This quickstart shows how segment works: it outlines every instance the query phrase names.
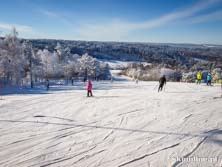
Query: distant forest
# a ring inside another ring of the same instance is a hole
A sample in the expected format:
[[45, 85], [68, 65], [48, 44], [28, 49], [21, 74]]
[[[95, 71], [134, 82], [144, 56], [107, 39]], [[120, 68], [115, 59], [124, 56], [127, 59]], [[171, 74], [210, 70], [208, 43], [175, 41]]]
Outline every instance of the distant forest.
[[[182, 44], [168, 44], [146, 43], [113, 42], [81, 41], [56, 40], [44, 39], [37, 39], [33, 40], [29, 39], [22, 39], [18, 38], [18, 32], [14, 28], [12, 32], [4, 37], [0, 38], [0, 83], [5, 85], [10, 84], [22, 85], [29, 82], [32, 88], [34, 82], [41, 82], [47, 79], [64, 79], [68, 80], [75, 78], [110, 79], [111, 77], [109, 64], [106, 62], [110, 60], [115, 60], [127, 62], [131, 62], [123, 71], [122, 74], [146, 80], [155, 80], [157, 79], [162, 68], [173, 70], [173, 73], [180, 74], [177, 76], [182, 76], [183, 73], [194, 72], [201, 70], [211, 71], [214, 69], [222, 68], [222, 46], [218, 45], [204, 45]], [[143, 66], [144, 62], [149, 63], [149, 66]], [[180, 80], [182, 77], [176, 77], [176, 80]], [[136, 61], [136, 65], [131, 63]]]

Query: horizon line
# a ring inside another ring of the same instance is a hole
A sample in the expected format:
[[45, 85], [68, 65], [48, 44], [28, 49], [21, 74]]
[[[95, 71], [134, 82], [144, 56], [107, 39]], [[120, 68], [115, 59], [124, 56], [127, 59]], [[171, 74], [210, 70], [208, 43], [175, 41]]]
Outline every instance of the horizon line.
[[[30, 40], [48, 40], [65, 41], [71, 41], [88, 42], [93, 42], [110, 43], [130, 43], [151, 44], [163, 44], [180, 45], [209, 45], [218, 46], [222, 47], [222, 44], [210, 43], [200, 43], [184, 42], [150, 42], [146, 41], [148, 42], [140, 41], [125, 41], [109, 40], [105, 41], [107, 40], [102, 41], [104, 40], [87, 40], [73, 39], [69, 39], [53, 38], [28, 38], [18, 37], [19, 39]], [[5, 38], [4, 36], [0, 36], [0, 38]]]

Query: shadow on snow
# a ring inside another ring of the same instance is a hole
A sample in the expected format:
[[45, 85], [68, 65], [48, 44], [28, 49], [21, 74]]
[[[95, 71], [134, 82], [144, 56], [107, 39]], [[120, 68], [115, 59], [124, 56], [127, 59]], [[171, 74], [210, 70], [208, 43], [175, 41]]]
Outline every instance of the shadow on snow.
[[[47, 91], [45, 86], [37, 86], [34, 88], [16, 87], [10, 87], [0, 88], [0, 95], [6, 96], [5, 95], [25, 94], [52, 94], [59, 91], [63, 91], [78, 90], [86, 90], [86, 83], [80, 82], [75, 82], [73, 86], [71, 85], [64, 85], [66, 84], [60, 85], [55, 85], [57, 84], [50, 85], [50, 87], [48, 91]], [[118, 89], [122, 89], [126, 88], [123, 84], [122, 87], [120, 82], [117, 83], [119, 83], [118, 87], [117, 85], [114, 86], [110, 81], [102, 82], [101, 81], [97, 82], [93, 82], [93, 90], [103, 90]], [[122, 80], [121, 82], [123, 82]]]
[[[209, 131], [204, 132], [200, 134], [182, 133], [169, 132], [159, 131], [155, 131], [139, 129], [122, 128], [118, 127], [103, 126], [95, 125], [84, 124], [72, 123], [62, 123], [37, 121], [27, 121], [9, 120], [0, 120], [0, 122], [15, 123], [29, 123], [38, 124], [53, 125], [62, 126], [79, 127], [96, 129], [111, 130], [113, 130], [125, 132], [146, 133], [164, 135], [172, 135], [188, 137], [200, 137], [202, 138], [207, 137], [207, 138], [206, 142], [210, 142], [222, 146], [222, 130], [218, 129], [214, 129]], [[64, 118], [57, 117], [53, 117], [41, 115], [37, 115], [33, 117], [37, 118], [46, 117], [53, 118], [70, 121], [71, 122], [75, 122], [75, 120]]]

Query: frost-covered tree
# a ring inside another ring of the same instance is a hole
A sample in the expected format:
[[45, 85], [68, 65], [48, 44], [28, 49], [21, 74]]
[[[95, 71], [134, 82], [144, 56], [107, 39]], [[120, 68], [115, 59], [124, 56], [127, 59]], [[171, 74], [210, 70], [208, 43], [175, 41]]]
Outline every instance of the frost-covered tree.
[[59, 58], [59, 61], [62, 61], [63, 50], [61, 44], [59, 43], [58, 42], [55, 48], [56, 51]]
[[13, 83], [18, 84], [22, 81], [21, 80], [25, 75], [25, 69], [27, 62], [25, 58], [23, 50], [25, 50], [24, 49], [21, 43], [18, 38], [18, 34], [15, 28], [13, 28], [11, 33], [7, 35], [6, 36], [4, 40], [4, 41], [1, 42], [0, 55], [0, 62], [1, 72], [3, 76], [6, 83]]
[[37, 54], [41, 61], [41, 74], [43, 77], [44, 78], [61, 78], [65, 76], [66, 74], [66, 69], [64, 65], [65, 64], [60, 63], [58, 53], [56, 52], [51, 53], [53, 52], [48, 51], [48, 49], [43, 49], [45, 50], [39, 50], [37, 53]]
[[23, 44], [24, 58], [25, 56], [26, 62], [25, 71], [26, 75], [25, 73], [26, 78], [29, 78], [31, 88], [33, 88], [34, 84], [33, 77], [34, 79], [34, 74], [38, 74], [36, 72], [38, 71], [38, 67], [40, 64], [40, 59], [36, 56], [36, 52], [32, 46], [32, 44], [26, 41], [24, 41]]
[[71, 55], [69, 58], [69, 60], [67, 64], [67, 78], [70, 79], [71, 79], [78, 76], [81, 71], [80, 70], [80, 60], [79, 62], [80, 56], [77, 54], [73, 54], [75, 55]]
[[51, 56], [52, 54], [46, 49], [42, 50], [39, 50], [37, 53], [37, 54], [40, 58], [42, 66], [42, 68], [41, 75], [45, 78], [50, 78], [52, 74], [52, 65]]
[[70, 80], [71, 79], [78, 76], [80, 72], [80, 65], [78, 61], [71, 61], [68, 63], [67, 72], [67, 76]]
[[55, 48], [56, 51], [58, 55], [59, 59], [59, 63], [63, 64], [67, 64], [69, 59], [71, 55], [70, 51], [71, 53], [71, 51], [69, 47], [64, 48], [60, 43], [57, 43], [56, 47]]
[[98, 66], [97, 65], [96, 59], [94, 58], [93, 58], [87, 54], [84, 54], [79, 60], [80, 66], [80, 70], [83, 75], [84, 73], [84, 77], [86, 78], [90, 77], [94, 77], [95, 76], [95, 72]]
[[106, 63], [101, 62], [97, 61], [97, 59], [92, 57], [87, 54], [84, 54], [79, 60], [80, 67], [80, 71], [81, 75], [82, 75], [86, 78], [90, 77], [96, 79], [106, 79], [110, 78], [110, 73], [108, 64]]

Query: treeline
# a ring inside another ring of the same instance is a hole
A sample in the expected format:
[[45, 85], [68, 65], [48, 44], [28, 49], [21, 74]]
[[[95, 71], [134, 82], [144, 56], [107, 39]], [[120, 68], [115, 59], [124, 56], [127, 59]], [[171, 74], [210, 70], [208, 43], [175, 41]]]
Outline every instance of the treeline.
[[16, 85], [21, 85], [29, 83], [33, 87], [35, 82], [41, 82], [47, 79], [66, 79], [66, 80], [78, 78], [105, 79], [109, 79], [110, 77], [109, 68], [108, 64], [100, 62], [91, 56], [87, 54], [81, 55], [76, 54], [72, 54], [69, 48], [65, 48], [58, 43], [54, 49], [49, 50], [46, 44], [45, 48], [40, 49], [33, 47], [33, 44], [28, 40], [22, 40], [18, 38], [18, 34], [15, 28], [11, 33], [7, 35], [2, 39], [0, 39], [0, 84], [3, 85], [13, 84]]
[[156, 64], [130, 63], [126, 69], [122, 70], [121, 74], [124, 75], [128, 76], [136, 80], [137, 79], [147, 81], [158, 81], [161, 76], [165, 75], [168, 81], [176, 81], [191, 82], [195, 82], [196, 80], [196, 74], [201, 71], [203, 78], [203, 80], [206, 81], [208, 73], [209, 74], [211, 74], [213, 83], [214, 82], [221, 82], [222, 80], [222, 68], [217, 66], [216, 63], [208, 62], [204, 62], [200, 63], [200, 62], [189, 68], [185, 66], [173, 66], [166, 64]]
[[127, 68], [123, 70], [121, 74], [124, 75], [128, 76], [136, 80], [136, 79], [146, 81], [158, 81], [161, 76], [164, 75], [166, 76], [168, 80], [173, 81], [180, 81], [182, 77], [182, 70], [180, 69], [174, 68], [173, 67], [166, 64], [151, 64], [145, 65], [141, 63], [142, 64], [131, 63]]
[[167, 64], [173, 66], [184, 66], [184, 65], [188, 68], [190, 68], [200, 60], [215, 62], [221, 65], [222, 63], [222, 46], [213, 46], [197, 45], [163, 44], [141, 43], [114, 42], [78, 41], [53, 40], [30, 40], [36, 48], [43, 48], [47, 45], [51, 51], [56, 46], [58, 42], [64, 47], [68, 47], [72, 54], [77, 54], [81, 55], [85, 53], [88, 53], [92, 56], [99, 59], [107, 59], [127, 61], [145, 61], [150, 63], [163, 64]]

